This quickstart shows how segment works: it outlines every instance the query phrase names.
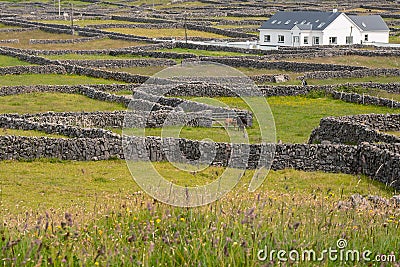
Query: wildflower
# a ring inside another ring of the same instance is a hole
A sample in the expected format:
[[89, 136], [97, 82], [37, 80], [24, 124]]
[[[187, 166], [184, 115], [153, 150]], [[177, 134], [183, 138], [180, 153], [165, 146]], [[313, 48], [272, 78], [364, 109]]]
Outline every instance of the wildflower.
[[99, 266], [99, 262], [96, 261], [95, 264], [97, 266]]
[[160, 223], [161, 221], [161, 219], [157, 218], [156, 221], [156, 223]]
[[98, 233], [100, 236], [104, 233], [103, 232], [102, 230], [99, 230]]
[[186, 221], [185, 218], [181, 217], [180, 220], [180, 221], [185, 222]]

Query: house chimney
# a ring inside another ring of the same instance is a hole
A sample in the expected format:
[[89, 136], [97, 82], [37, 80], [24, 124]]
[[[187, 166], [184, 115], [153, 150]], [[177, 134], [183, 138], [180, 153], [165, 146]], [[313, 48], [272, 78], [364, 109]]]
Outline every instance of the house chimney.
[[336, 9], [335, 7], [332, 12], [335, 13], [339, 12], [338, 11], [337, 7]]

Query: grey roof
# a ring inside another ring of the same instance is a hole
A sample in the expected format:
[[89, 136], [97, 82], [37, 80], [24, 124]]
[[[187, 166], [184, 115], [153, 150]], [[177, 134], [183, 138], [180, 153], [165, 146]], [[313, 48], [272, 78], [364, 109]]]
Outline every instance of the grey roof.
[[296, 26], [301, 30], [312, 30], [312, 25], [310, 24], [311, 25], [303, 24], [296, 24], [298, 25], [294, 25]]
[[292, 29], [296, 25], [311, 25], [312, 30], [323, 30], [339, 16], [343, 13], [339, 12], [331, 12], [309, 11], [296, 11], [288, 12], [280, 11], [275, 13], [271, 18], [263, 23], [260, 29], [279, 29], [288, 30]]
[[389, 31], [389, 29], [385, 22], [383, 20], [381, 16], [377, 15], [371, 15], [361, 16], [349, 15], [348, 17], [361, 29], [365, 31]]

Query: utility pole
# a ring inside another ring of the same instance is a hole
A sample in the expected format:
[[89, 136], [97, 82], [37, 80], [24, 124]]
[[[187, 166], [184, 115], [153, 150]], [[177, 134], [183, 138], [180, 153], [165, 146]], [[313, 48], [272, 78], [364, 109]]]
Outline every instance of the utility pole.
[[184, 25], [185, 37], [185, 41], [186, 45], [188, 41], [187, 38], [188, 38], [187, 33], [187, 27], [186, 16], [186, 12], [185, 10], [184, 17]]
[[58, 0], [58, 12], [59, 18], [61, 15], [61, 3], [60, 5], [61, 0]]
[[73, 16], [74, 16], [73, 9], [73, 3], [71, 3], [71, 17], [70, 15], [71, 23], [71, 29], [72, 35], [74, 35], [74, 31]]

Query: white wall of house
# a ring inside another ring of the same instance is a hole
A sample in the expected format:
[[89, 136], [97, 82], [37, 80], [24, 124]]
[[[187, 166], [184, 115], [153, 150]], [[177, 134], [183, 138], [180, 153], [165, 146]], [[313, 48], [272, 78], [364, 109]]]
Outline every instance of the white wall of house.
[[312, 31], [310, 35], [309, 41], [312, 46], [322, 45], [323, 43], [323, 41], [324, 35], [322, 31]]
[[[360, 43], [361, 37], [360, 31], [357, 26], [357, 25], [350, 21], [348, 17], [342, 14], [336, 18], [333, 22], [324, 29], [323, 34], [323, 40], [322, 45], [344, 45], [348, 44], [346, 41], [346, 36], [348, 39], [351, 35], [354, 43]], [[336, 37], [336, 43], [333, 41]]]
[[[260, 45], [275, 46], [291, 46], [292, 44], [292, 34], [290, 30], [260, 30]], [[270, 36], [270, 41], [268, 42], [267, 43], [266, 36]], [[282, 41], [281, 43], [282, 39], [283, 38], [283, 43]]]
[[292, 30], [292, 41], [293, 41], [292, 45], [295, 46], [312, 46], [312, 31], [310, 30], [301, 30], [295, 26]]
[[[362, 32], [362, 39], [364, 44], [373, 43], [389, 43], [389, 32], [387, 31], [379, 31], [371, 32], [366, 31]], [[367, 39], [366, 37], [367, 34]]]

